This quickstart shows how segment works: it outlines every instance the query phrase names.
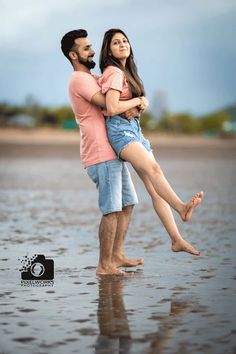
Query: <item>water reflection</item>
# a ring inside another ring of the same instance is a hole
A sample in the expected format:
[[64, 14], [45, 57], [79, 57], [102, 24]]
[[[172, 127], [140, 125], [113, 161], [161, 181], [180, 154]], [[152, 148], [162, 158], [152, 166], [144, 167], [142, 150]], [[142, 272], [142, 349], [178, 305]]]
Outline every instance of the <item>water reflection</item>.
[[[195, 306], [193, 302], [183, 301], [179, 301], [172, 298], [169, 315], [162, 317], [164, 318], [159, 318], [159, 330], [151, 335], [150, 336], [150, 349], [147, 354], [163, 354], [168, 349], [171, 340], [176, 333], [175, 332], [176, 328], [180, 326], [181, 318], [183, 318], [184, 314], [188, 312]], [[187, 352], [187, 348], [185, 348], [182, 343], [182, 348], [183, 352]], [[189, 332], [187, 328], [181, 329], [185, 332]], [[187, 345], [189, 343], [184, 343]]]
[[97, 354], [129, 353], [131, 348], [131, 338], [130, 331], [125, 308], [123, 298], [123, 279], [110, 277], [105, 277], [99, 281], [99, 301], [97, 314], [100, 333], [95, 346], [96, 352]]
[[[163, 354], [168, 345], [175, 334], [175, 330], [181, 325], [181, 320], [185, 314], [192, 311], [195, 312], [197, 308], [202, 312], [202, 308], [191, 300], [189, 301], [185, 300], [181, 301], [174, 298], [170, 299], [170, 308], [169, 313], [160, 312], [159, 306], [164, 299], [157, 304], [157, 307], [154, 307], [152, 317], [150, 319], [157, 322], [157, 331], [152, 333], [146, 334], [145, 337], [132, 339], [128, 320], [123, 298], [123, 290], [125, 279], [112, 277], [105, 277], [99, 280], [99, 298], [97, 316], [100, 333], [95, 344], [95, 353], [98, 354], [130, 353], [134, 342], [136, 343], [136, 350], [138, 341], [140, 347], [146, 348], [143, 352], [150, 354]], [[183, 331], [188, 332], [187, 327]]]

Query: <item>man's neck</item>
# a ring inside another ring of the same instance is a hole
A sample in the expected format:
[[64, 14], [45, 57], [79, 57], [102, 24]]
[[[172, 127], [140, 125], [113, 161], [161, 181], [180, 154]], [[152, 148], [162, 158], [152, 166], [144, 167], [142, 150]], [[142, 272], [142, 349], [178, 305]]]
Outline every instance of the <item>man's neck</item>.
[[78, 71], [83, 72], [90, 74], [91, 74], [90, 69], [83, 65], [79, 63], [73, 66], [74, 67], [74, 71]]

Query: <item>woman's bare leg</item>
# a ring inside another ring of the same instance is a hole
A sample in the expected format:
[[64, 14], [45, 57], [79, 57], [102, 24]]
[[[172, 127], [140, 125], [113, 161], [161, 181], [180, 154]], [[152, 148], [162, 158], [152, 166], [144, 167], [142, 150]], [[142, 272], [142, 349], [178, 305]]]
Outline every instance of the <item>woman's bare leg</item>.
[[182, 238], [175, 222], [173, 214], [169, 205], [166, 201], [157, 194], [152, 184], [149, 180], [144, 177], [145, 181], [145, 186], [152, 199], [153, 206], [156, 213], [159, 217], [163, 224], [170, 237], [172, 245], [172, 251], [177, 252], [183, 251], [191, 254], [198, 255], [201, 253], [190, 244]]
[[183, 221], [189, 221], [192, 215], [193, 210], [201, 201], [203, 197], [204, 193], [200, 192], [193, 197], [188, 203], [184, 203], [177, 195], [173, 190], [166, 179], [159, 165], [147, 150], [143, 147], [141, 143], [137, 142], [132, 142], [121, 151], [121, 158], [131, 163], [133, 167], [139, 175], [145, 185], [145, 181], [149, 180], [157, 194], [163, 199], [174, 209], [179, 213]]

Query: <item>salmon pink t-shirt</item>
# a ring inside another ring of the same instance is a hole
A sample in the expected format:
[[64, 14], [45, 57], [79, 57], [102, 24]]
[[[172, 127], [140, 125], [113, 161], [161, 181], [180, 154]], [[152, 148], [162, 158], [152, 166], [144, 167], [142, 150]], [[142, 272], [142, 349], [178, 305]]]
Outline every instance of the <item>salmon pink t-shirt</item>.
[[[117, 67], [113, 66], [108, 66], [104, 71], [102, 75], [98, 80], [98, 84], [99, 84], [101, 88], [101, 93], [106, 94], [109, 89], [113, 89], [119, 91], [120, 93], [120, 100], [127, 100], [132, 98], [132, 95], [124, 73], [122, 70]], [[103, 111], [104, 115], [108, 115], [104, 109]]]
[[116, 159], [116, 155], [109, 142], [106, 131], [105, 120], [101, 108], [91, 103], [92, 97], [101, 90], [101, 89], [96, 80], [91, 74], [79, 71], [74, 71], [69, 82], [69, 94], [73, 111], [75, 115], [76, 122], [79, 124], [81, 137], [80, 152], [82, 163], [85, 168], [94, 164]]

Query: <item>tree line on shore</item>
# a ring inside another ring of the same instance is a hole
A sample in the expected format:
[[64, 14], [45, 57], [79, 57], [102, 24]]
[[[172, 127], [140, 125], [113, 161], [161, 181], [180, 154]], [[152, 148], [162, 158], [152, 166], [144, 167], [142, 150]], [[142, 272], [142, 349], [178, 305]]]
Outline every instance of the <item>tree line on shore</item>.
[[[199, 117], [195, 117], [188, 113], [167, 113], [162, 117], [158, 119], [149, 111], [143, 113], [141, 117], [141, 125], [144, 130], [153, 131], [159, 131], [169, 133], [196, 134], [203, 133], [210, 135], [222, 135], [227, 134], [232, 135], [236, 134], [236, 105], [233, 105], [212, 113]], [[73, 112], [69, 106], [62, 106], [55, 108], [45, 107], [31, 101], [23, 105], [15, 105], [7, 103], [0, 103], [0, 127], [8, 126], [35, 127], [51, 127], [69, 129], [76, 129], [77, 125], [75, 121]]]

